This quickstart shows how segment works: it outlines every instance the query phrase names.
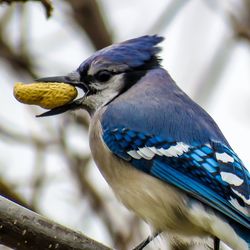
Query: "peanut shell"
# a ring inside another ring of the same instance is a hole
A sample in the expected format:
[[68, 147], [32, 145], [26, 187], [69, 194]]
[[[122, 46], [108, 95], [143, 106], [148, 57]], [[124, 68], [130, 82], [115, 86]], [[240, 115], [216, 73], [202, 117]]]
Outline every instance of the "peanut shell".
[[77, 97], [77, 91], [75, 87], [71, 85], [65, 83], [43, 82], [39, 82], [27, 84], [21, 83], [19, 82], [14, 84], [14, 95], [17, 100], [22, 103], [33, 105], [37, 105], [45, 109], [52, 109], [66, 104], [70, 102]]

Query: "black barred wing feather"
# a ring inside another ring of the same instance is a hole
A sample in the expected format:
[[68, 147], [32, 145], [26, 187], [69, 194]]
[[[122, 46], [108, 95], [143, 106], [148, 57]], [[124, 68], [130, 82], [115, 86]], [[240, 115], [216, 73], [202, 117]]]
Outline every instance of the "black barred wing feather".
[[108, 147], [114, 154], [123, 159], [130, 162], [136, 168], [183, 190], [199, 200], [212, 207], [234, 220], [235, 220], [250, 229], [250, 194], [249, 190], [250, 186], [250, 174], [236, 154], [232, 150], [222, 143], [213, 141], [203, 145], [195, 143], [191, 145], [173, 140], [173, 138], [162, 138], [155, 135], [142, 133], [124, 128], [118, 128], [110, 130], [105, 130], [103, 134], [103, 138]]

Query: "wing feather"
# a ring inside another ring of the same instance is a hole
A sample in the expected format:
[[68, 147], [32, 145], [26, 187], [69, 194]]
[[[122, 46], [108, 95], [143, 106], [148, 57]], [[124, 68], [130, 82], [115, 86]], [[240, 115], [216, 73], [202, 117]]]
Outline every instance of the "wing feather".
[[194, 143], [191, 145], [181, 142], [177, 142], [170, 138], [164, 138], [150, 134], [146, 134], [126, 128], [118, 128], [110, 130], [108, 129], [104, 130], [103, 139], [112, 152], [123, 159], [130, 162], [136, 168], [177, 187], [223, 214], [240, 223], [245, 227], [250, 228], [250, 202], [249, 195], [250, 174], [238, 157], [230, 148], [222, 143], [212, 141], [205, 144]]

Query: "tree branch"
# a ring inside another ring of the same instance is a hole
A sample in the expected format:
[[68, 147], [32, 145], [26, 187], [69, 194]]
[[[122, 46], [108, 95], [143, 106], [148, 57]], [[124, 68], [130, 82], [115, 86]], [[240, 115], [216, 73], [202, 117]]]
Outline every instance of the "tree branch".
[[82, 234], [62, 226], [43, 217], [10, 201], [0, 196], [0, 243], [12, 248], [23, 250], [44, 250], [48, 249], [67, 250], [109, 250], [111, 249], [89, 238]]
[[74, 19], [79, 26], [84, 29], [87, 34], [92, 42], [94, 46], [97, 50], [107, 46], [111, 44], [112, 42], [112, 38], [108, 30], [98, 4], [96, 0], [87, 0], [83, 1], [75, 0], [68, 0], [68, 2], [71, 6], [73, 10]]

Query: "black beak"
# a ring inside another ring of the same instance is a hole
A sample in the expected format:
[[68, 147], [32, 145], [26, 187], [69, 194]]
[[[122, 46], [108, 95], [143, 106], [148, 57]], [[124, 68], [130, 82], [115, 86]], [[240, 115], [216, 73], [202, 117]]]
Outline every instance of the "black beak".
[[35, 80], [38, 82], [50, 82], [67, 83], [75, 87], [82, 89], [84, 93], [83, 97], [77, 99], [69, 103], [59, 107], [54, 108], [46, 112], [36, 116], [37, 117], [42, 117], [55, 115], [63, 113], [69, 110], [75, 110], [80, 108], [81, 106], [81, 104], [84, 99], [88, 94], [90, 90], [87, 84], [86, 84], [78, 79], [79, 77], [69, 75], [67, 76], [59, 76], [42, 78]]

